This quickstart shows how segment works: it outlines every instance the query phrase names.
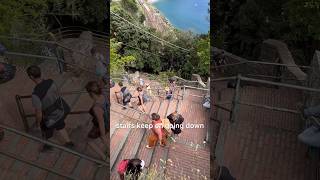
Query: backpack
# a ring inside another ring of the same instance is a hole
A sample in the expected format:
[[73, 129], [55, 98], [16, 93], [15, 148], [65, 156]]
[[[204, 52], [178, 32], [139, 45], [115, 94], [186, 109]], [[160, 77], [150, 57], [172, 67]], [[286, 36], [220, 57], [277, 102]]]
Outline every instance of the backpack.
[[120, 89], [122, 90], [121, 91], [123, 95], [123, 102], [127, 103], [128, 102], [129, 102], [132, 97], [131, 93], [129, 92], [128, 88], [124, 87]]
[[3, 55], [7, 50], [4, 45], [3, 46], [0, 42], [0, 55]]
[[[71, 109], [70, 107], [62, 97], [58, 97], [54, 103], [45, 109], [42, 110], [42, 112], [44, 116], [44, 121], [47, 127], [51, 127], [52, 126], [61, 119], [51, 120], [48, 119], [48, 116], [55, 111], [59, 109], [63, 111], [63, 114], [62, 119], [63, 119], [70, 113]], [[41, 101], [42, 101], [45, 96], [47, 93], [47, 92], [54, 83], [53, 80], [49, 79], [47, 80], [43, 80], [42, 85], [45, 89], [41, 89], [38, 87], [35, 88], [33, 94], [34, 95], [38, 96]]]
[[171, 114], [167, 116], [167, 120], [168, 118], [171, 124], [175, 123], [178, 124], [182, 124], [184, 121], [184, 117], [183, 119], [182, 115], [178, 114], [174, 115], [172, 112]]
[[127, 159], [123, 160], [119, 163], [117, 170], [118, 173], [122, 175], [124, 175], [128, 166], [129, 160]]
[[[13, 79], [15, 75], [16, 71], [16, 67], [10, 64], [4, 63], [0, 63], [1, 64], [4, 66], [4, 72], [0, 72], [0, 84], [3, 83], [7, 82]], [[1, 52], [1, 48], [0, 50]]]
[[[168, 117], [167, 115], [167, 117], [172, 125], [175, 127], [170, 129], [173, 130], [171, 131], [175, 134], [180, 134], [182, 132], [180, 128], [180, 125], [184, 122], [184, 118], [179, 114], [174, 115], [172, 112]], [[176, 125], [179, 125], [177, 128]]]
[[182, 115], [178, 114], [178, 116], [175, 122], [177, 124], [182, 124], [184, 121], [184, 117], [183, 119]]
[[150, 101], [150, 97], [145, 93], [144, 92], [142, 97], [143, 99], [144, 104], [146, 102], [148, 102]]

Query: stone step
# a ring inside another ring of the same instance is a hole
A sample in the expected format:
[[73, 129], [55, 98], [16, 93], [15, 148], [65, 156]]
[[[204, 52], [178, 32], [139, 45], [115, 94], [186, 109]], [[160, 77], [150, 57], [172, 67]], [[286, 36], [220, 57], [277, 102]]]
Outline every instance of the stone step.
[[[146, 130], [146, 131], [139, 147], [139, 149], [137, 153], [136, 158], [138, 158], [144, 160], [146, 164], [146, 167], [150, 167], [149, 166], [151, 162], [154, 151], [155, 148], [149, 149], [146, 148], [146, 146], [148, 143], [148, 137], [150, 136], [151, 130]], [[155, 101], [155, 103], [151, 111], [151, 113], [155, 112], [159, 113], [159, 110], [162, 108], [163, 104], [163, 103], [159, 101]]]
[[[159, 167], [159, 174], [164, 177], [165, 173], [165, 169], [167, 165], [168, 156], [170, 147], [171, 146], [170, 142], [167, 142], [167, 146], [166, 147], [162, 147], [159, 151], [160, 155], [158, 157], [161, 160], [155, 163], [159, 164], [158, 169]], [[167, 111], [165, 118], [170, 114], [173, 112], [178, 110], [178, 106], [181, 100], [172, 100], [167, 108], [172, 111]], [[156, 157], [158, 156], [154, 156]]]
[[132, 129], [127, 141], [124, 146], [122, 150], [119, 154], [117, 160], [114, 165], [111, 171], [113, 174], [117, 174], [117, 168], [119, 163], [124, 159], [133, 159], [138, 151], [139, 146], [145, 132], [145, 129], [135, 128], [133, 129]]
[[[169, 148], [168, 149], [169, 144], [168, 143], [166, 147], [157, 146], [154, 148], [154, 152], [149, 166], [153, 168], [156, 168], [159, 173], [160, 176], [163, 176], [164, 172], [163, 171], [166, 164], [166, 161]], [[171, 100], [164, 100], [163, 103], [163, 107], [160, 109], [159, 114], [162, 119], [165, 119], [169, 112], [171, 113], [171, 108], [175, 109], [175, 104], [177, 104], [177, 100], [175, 99]]]
[[131, 131], [131, 129], [122, 128], [117, 130], [116, 131], [112, 139], [111, 140], [110, 146], [111, 152], [110, 157], [110, 168], [112, 169], [115, 164], [115, 163], [117, 160], [119, 155], [122, 150], [128, 139], [128, 137]]
[[[3, 180], [27, 180], [27, 178], [23, 173], [22, 174], [20, 170], [16, 171], [11, 170], [7, 169], [1, 169], [0, 167], [0, 179]], [[1, 157], [3, 155], [0, 155], [0, 159]], [[23, 170], [22, 168], [21, 170]], [[40, 178], [39, 180], [41, 180]]]
[[109, 176], [110, 178], [110, 167], [100, 167], [102, 168], [97, 168], [96, 172], [94, 176], [94, 180], [107, 180], [108, 178]]
[[96, 173], [97, 164], [94, 163], [90, 161], [83, 159], [81, 159], [78, 163], [76, 167], [73, 171], [72, 175], [82, 180], [93, 179], [94, 179], [95, 171]]

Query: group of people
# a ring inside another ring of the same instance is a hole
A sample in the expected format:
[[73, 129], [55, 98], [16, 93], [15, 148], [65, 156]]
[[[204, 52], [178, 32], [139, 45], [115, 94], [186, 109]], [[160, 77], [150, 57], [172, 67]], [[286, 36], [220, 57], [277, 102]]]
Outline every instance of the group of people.
[[[178, 112], [174, 112], [167, 116], [168, 121], [172, 125], [168, 127], [167, 128], [165, 123], [166, 119], [161, 119], [159, 114], [155, 113], [151, 113], [152, 126], [151, 130], [152, 132], [148, 138], [148, 143], [146, 147], [147, 148], [154, 148], [157, 144], [157, 142], [159, 142], [161, 147], [162, 147], [166, 146], [167, 142], [167, 138], [171, 135], [176, 135], [181, 133], [182, 132], [181, 127], [182, 122], [183, 124], [184, 119], [181, 114], [176, 113]], [[123, 159], [119, 164], [117, 170], [119, 174], [121, 180], [124, 180], [126, 176], [127, 177], [134, 180], [138, 179], [139, 176], [143, 169], [145, 165], [145, 161], [138, 159]], [[171, 133], [167, 130], [171, 129]]]
[[[133, 105], [132, 103], [136, 102], [135, 103], [138, 107], [139, 110], [146, 113], [145, 103], [148, 101], [149, 101], [149, 96], [144, 91], [144, 87], [142, 86], [137, 87], [134, 93], [132, 94], [126, 86], [124, 86], [122, 82], [119, 82], [118, 84], [120, 88], [120, 91], [116, 91], [117, 97], [119, 99], [118, 94], [121, 93], [122, 97], [123, 108], [126, 109], [126, 106], [128, 106], [132, 109]], [[136, 101], [133, 100], [136, 99]]]
[[[42, 132], [42, 135], [44, 139], [48, 140], [53, 137], [54, 131], [56, 131], [62, 136], [65, 141], [65, 146], [71, 148], [74, 146], [65, 128], [65, 120], [69, 113], [70, 113], [71, 109], [67, 103], [62, 97], [55, 83], [52, 79], [43, 79], [41, 75], [41, 69], [37, 66], [31, 66], [27, 69], [27, 73], [30, 79], [36, 84], [33, 90], [32, 95], [32, 104], [35, 110], [36, 117], [36, 121], [38, 125]], [[109, 122], [108, 101], [107, 97], [103, 92], [101, 85], [98, 81], [89, 81], [85, 87], [93, 102], [89, 112], [92, 117], [92, 128], [89, 132], [88, 137], [94, 139], [101, 138], [103, 143], [108, 144], [108, 139], [106, 135], [109, 131]], [[93, 147], [102, 158], [106, 159], [105, 153], [97, 151], [97, 148]], [[51, 146], [45, 144], [42, 150], [45, 151], [51, 149]]]
[[164, 147], [165, 145], [166, 147], [167, 139], [170, 137], [175, 136], [181, 133], [182, 131], [182, 124], [184, 121], [184, 119], [182, 115], [175, 111], [169, 115], [168, 115], [166, 119], [161, 119], [160, 115], [156, 113], [152, 113], [151, 116], [152, 123], [151, 130], [152, 132], [148, 138], [148, 144], [145, 148], [151, 148], [155, 147], [157, 142], [160, 142], [160, 146]]
[[307, 119], [309, 118], [313, 119], [313, 124], [305, 129], [303, 132], [298, 135], [298, 139], [302, 142], [312, 147], [316, 147], [319, 148], [320, 146], [320, 122], [317, 122], [320, 117], [320, 105], [316, 105], [318, 106], [307, 107], [309, 108], [304, 108], [300, 109], [302, 110], [303, 119]]
[[[129, 90], [128, 87], [124, 86], [125, 85], [121, 82], [118, 83], [120, 90], [115, 92], [119, 103], [119, 99], [122, 99], [123, 109], [126, 109], [128, 105], [131, 108], [133, 108], [133, 103], [136, 104], [139, 110], [146, 113], [145, 103], [149, 101], [153, 95], [151, 87], [149, 83], [145, 83], [143, 79], [141, 77], [139, 80], [139, 84], [135, 91], [132, 94]], [[176, 82], [174, 78], [170, 78], [169, 80], [169, 84], [165, 89], [165, 98], [171, 101], [174, 97], [174, 93], [176, 90]], [[110, 87], [114, 87], [114, 83], [111, 79], [110, 82]]]
[[[16, 70], [16, 67], [12, 65], [6, 63], [0, 62], [0, 84], [5, 83], [9, 81], [14, 78]], [[0, 60], [4, 60], [5, 59], [4, 55], [7, 50], [0, 42]], [[4, 131], [1, 127], [0, 130], [0, 142], [4, 137]]]
[[[147, 143], [146, 148], [150, 149], [153, 148], [159, 143], [161, 147], [165, 147], [167, 144], [167, 138], [178, 135], [182, 132], [182, 123], [185, 121], [182, 115], [175, 111], [162, 120], [160, 115], [156, 113], [151, 113], [151, 133], [147, 139]], [[152, 96], [150, 84], [146, 83], [140, 78], [139, 81], [138, 86], [132, 94], [129, 90], [128, 87], [124, 86], [122, 82], [117, 83], [121, 89], [115, 92], [118, 100], [121, 99], [125, 110], [127, 106], [132, 107], [134, 102], [142, 112], [146, 112], [145, 104], [148, 96]], [[118, 168], [118, 172], [121, 180], [128, 176], [132, 179], [138, 179], [139, 176], [143, 169], [145, 164], [143, 160], [137, 159], [124, 159], [119, 163]], [[176, 86], [174, 78], [169, 79], [169, 87], [165, 87], [165, 98], [169, 100], [173, 99]], [[109, 81], [112, 88], [115, 85], [113, 81]], [[136, 98], [136, 101], [132, 100]]]

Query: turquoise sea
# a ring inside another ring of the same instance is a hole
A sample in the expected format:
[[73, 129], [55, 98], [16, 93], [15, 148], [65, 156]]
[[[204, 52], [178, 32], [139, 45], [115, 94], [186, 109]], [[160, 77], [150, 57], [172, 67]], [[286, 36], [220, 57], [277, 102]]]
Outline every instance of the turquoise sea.
[[195, 33], [200, 34], [207, 34], [210, 28], [209, 12], [208, 12], [210, 0], [153, 0], [153, 5], [169, 20], [172, 25], [178, 29], [186, 31], [190, 30]]

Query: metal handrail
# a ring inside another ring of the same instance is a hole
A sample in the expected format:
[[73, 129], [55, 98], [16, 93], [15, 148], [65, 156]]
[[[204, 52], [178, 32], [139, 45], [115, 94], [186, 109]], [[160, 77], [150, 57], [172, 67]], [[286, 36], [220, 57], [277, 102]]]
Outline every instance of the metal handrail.
[[[250, 63], [255, 64], [273, 65], [282, 66], [291, 67], [295, 67], [306, 68], [310, 69], [313, 67], [309, 66], [295, 65], [294, 65], [278, 63], [269, 62], [259, 61], [254, 61], [248, 60], [244, 58], [239, 57], [228, 52], [221, 50], [217, 48], [213, 48], [213, 51], [221, 51], [221, 52], [223, 51], [225, 55], [223, 56], [229, 56], [238, 57], [234, 59], [238, 59], [239, 62], [237, 63], [230, 64], [231, 66], [234, 65], [238, 65]], [[218, 66], [213, 66], [214, 68], [225, 67], [223, 66], [228, 66], [228, 64], [224, 65]]]
[[30, 165], [46, 171], [50, 171], [49, 172], [65, 178], [74, 180], [78, 179], [72, 176], [66, 175], [62, 173], [51, 168], [45, 167], [45, 166], [41, 164], [42, 165], [38, 165], [38, 164], [21, 158], [16, 156], [15, 155], [8, 152], [0, 151], [0, 155], [1, 154], [5, 156], [9, 157], [16, 160]]
[[[196, 83], [196, 82], [199, 83], [198, 81], [194, 81], [186, 80], [180, 77], [176, 76], [174, 76], [175, 78], [185, 81], [185, 82]], [[189, 88], [199, 88], [197, 87], [190, 86], [184, 85], [180, 86], [176, 86], [176, 87], [183, 88], [185, 86]], [[123, 74], [119, 73], [121, 74], [113, 74], [113, 76], [124, 76], [128, 74]], [[123, 78], [112, 78], [111, 76], [111, 79], [122, 80], [126, 80]], [[148, 76], [155, 78], [156, 76], [148, 74]], [[201, 89], [200, 87], [199, 90]], [[203, 87], [202, 89], [204, 89]]]
[[0, 124], [0, 128], [4, 129], [11, 132], [35, 141], [37, 141], [44, 144], [54, 147], [61, 150], [72, 154], [78, 156], [82, 158], [98, 164], [100, 165], [107, 166], [109, 165], [105, 162], [94, 158], [92, 158], [88, 156], [67, 148], [57, 144], [53, 143], [49, 141], [38, 138], [33, 136], [26, 133], [21, 132], [15, 129], [9, 127], [2, 124]]
[[94, 30], [81, 26], [64, 26], [66, 27], [62, 27], [52, 30], [52, 32], [57, 32], [58, 30], [58, 32], [65, 29], [70, 29], [72, 28], [81, 29], [93, 32], [93, 33], [97, 34], [101, 35], [99, 34], [105, 34], [103, 35], [108, 36], [108, 34], [104, 32]]
[[64, 64], [67, 64], [71, 66], [76, 67], [82, 70], [92, 74], [95, 74], [95, 72], [89, 70], [84, 67], [81, 66], [74, 63], [67, 62], [59, 59], [60, 58], [55, 57], [45, 56], [29, 54], [16, 52], [11, 52], [7, 51], [6, 53], [5, 51], [5, 54], [12, 55], [27, 57], [37, 58], [42, 59], [48, 60], [57, 61]]

